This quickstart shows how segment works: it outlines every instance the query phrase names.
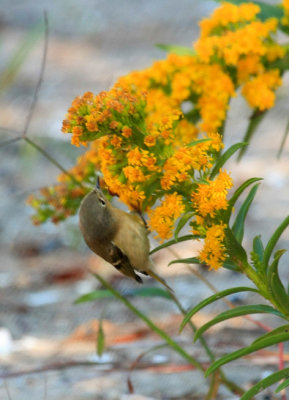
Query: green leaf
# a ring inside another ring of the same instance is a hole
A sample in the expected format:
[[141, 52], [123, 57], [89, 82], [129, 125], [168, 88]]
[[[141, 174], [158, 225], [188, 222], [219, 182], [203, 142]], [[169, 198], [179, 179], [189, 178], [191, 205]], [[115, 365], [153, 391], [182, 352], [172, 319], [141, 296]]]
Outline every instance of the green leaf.
[[115, 298], [119, 300], [130, 310], [137, 316], [146, 323], [146, 324], [150, 329], [158, 334], [162, 338], [163, 338], [170, 347], [179, 354], [192, 365], [193, 365], [200, 370], [203, 371], [203, 367], [197, 360], [184, 350], [185, 349], [176, 342], [172, 339], [173, 338], [156, 325], [155, 326], [154, 322], [132, 304], [129, 300], [116, 290], [106, 281], [100, 276], [94, 273], [95, 278], [108, 290], [112, 293]]
[[229, 201], [229, 204], [231, 208], [233, 207], [240, 196], [244, 191], [246, 188], [252, 184], [261, 180], [263, 180], [263, 178], [259, 178], [256, 177], [252, 178], [251, 178], [244, 182], [234, 193]]
[[169, 266], [173, 264], [200, 264], [200, 260], [199, 259], [195, 257], [190, 257], [192, 258], [177, 259], [172, 261], [167, 265]]
[[278, 267], [281, 256], [287, 251], [285, 250], [279, 250], [274, 254], [274, 259], [268, 270], [268, 281], [274, 297], [277, 302], [281, 307], [284, 311], [288, 310], [287, 313], [289, 312], [289, 298], [283, 285], [280, 279], [278, 271]]
[[222, 322], [228, 319], [250, 314], [263, 313], [268, 313], [283, 317], [281, 313], [270, 306], [259, 304], [255, 305], [249, 305], [237, 307], [223, 312], [201, 327], [197, 331], [195, 335], [195, 341], [207, 330], [218, 323]]
[[238, 242], [230, 228], [226, 228], [225, 231], [225, 244], [229, 257], [229, 261], [231, 261], [234, 265], [235, 263], [238, 267], [243, 263], [247, 263], [247, 256], [246, 252], [239, 242]]
[[289, 374], [289, 368], [287, 368], [280, 371], [278, 371], [265, 378], [260, 381], [244, 394], [240, 399], [241, 400], [249, 400], [253, 398], [256, 395], [268, 387], [274, 384], [284, 378], [288, 378]]
[[99, 357], [101, 357], [103, 353], [105, 346], [105, 337], [102, 325], [102, 319], [100, 319], [99, 322], [97, 338], [97, 353]]
[[201, 143], [207, 142], [213, 140], [210, 138], [206, 138], [202, 139], [194, 140], [186, 145], [188, 147], [192, 147], [197, 145]]
[[94, 301], [94, 300], [99, 299], [111, 297], [113, 297], [110, 291], [108, 290], [97, 290], [84, 295], [83, 295], [74, 301], [74, 304], [80, 304], [82, 303]]
[[289, 223], [289, 214], [284, 220], [278, 227], [273, 234], [267, 244], [264, 251], [264, 257], [263, 262], [267, 269], [271, 255], [278, 241], [284, 230], [288, 227]]
[[243, 239], [244, 233], [244, 228], [245, 220], [251, 204], [254, 198], [256, 193], [259, 186], [259, 184], [255, 184], [251, 189], [247, 197], [240, 208], [240, 209], [235, 219], [234, 223], [232, 227], [232, 232], [234, 233], [235, 237], [240, 244], [241, 244]]
[[138, 288], [127, 290], [124, 294], [125, 296], [144, 297], [162, 297], [167, 299], [172, 300], [172, 298], [168, 291], [161, 288], [153, 287], [140, 287], [142, 288]]
[[[267, 110], [262, 112], [258, 110], [255, 110], [252, 114], [250, 118], [248, 126], [244, 136], [243, 141], [249, 144], [251, 139], [259, 124], [260, 124], [267, 112]], [[245, 152], [247, 148], [243, 147], [240, 151], [237, 160], [239, 161], [245, 153]]]
[[289, 340], [289, 336], [287, 332], [286, 334], [281, 334], [265, 339], [246, 347], [229, 354], [213, 362], [206, 372], [205, 376], [207, 376], [222, 366], [232, 361], [257, 351], [266, 347], [280, 343]]
[[[287, 379], [279, 385], [276, 389], [275, 392], [277, 393], [286, 388], [289, 386], [289, 379]], [[288, 375], [289, 377], [289, 373], [288, 371]]]
[[[137, 288], [128, 290], [123, 293], [124, 296], [143, 297], [162, 297], [171, 300], [171, 297], [167, 291], [161, 288], [151, 287], [145, 287], [141, 288]], [[78, 298], [73, 304], [80, 304], [86, 302], [90, 302], [98, 299], [107, 298], [114, 298], [113, 294], [108, 290], [96, 290], [90, 293], [84, 295]]]
[[263, 261], [264, 251], [264, 247], [261, 239], [261, 235], [257, 235], [253, 240], [253, 250], [258, 256], [261, 263]]
[[31, 50], [33, 47], [41, 37], [43, 33], [44, 28], [42, 22], [36, 24], [26, 35], [23, 40], [21, 44], [14, 53], [11, 58], [6, 65], [0, 76], [0, 91], [3, 91], [7, 86], [11, 85], [11, 84], [17, 75], [21, 67], [29, 55]]
[[185, 213], [179, 220], [175, 230], [174, 235], [175, 240], [178, 240], [178, 235], [179, 233], [189, 220], [193, 217], [195, 213], [193, 212], [187, 212], [189, 213]]
[[170, 240], [155, 248], [150, 251], [150, 255], [159, 251], [165, 248], [169, 247], [174, 244], [185, 241], [201, 239], [199, 235], [195, 235], [189, 234], [190, 235], [186, 235], [176, 238], [178, 239], [174, 239]]
[[223, 268], [234, 271], [240, 271], [240, 268], [235, 264], [227, 260], [226, 259], [223, 263]]
[[188, 55], [190, 56], [194, 56], [196, 53], [194, 49], [193, 51], [193, 48], [182, 46], [177, 45], [173, 45], [161, 44], [157, 43], [155, 46], [160, 49], [170, 53], [176, 54], [182, 56]]
[[289, 324], [287, 325], [283, 325], [261, 336], [255, 340], [252, 344], [257, 343], [263, 340], [274, 336], [278, 334], [286, 334], [286, 332], [289, 338]]
[[[283, 14], [282, 10], [279, 5], [276, 6], [260, 1], [253, 0], [249, 2], [256, 4], [260, 7], [260, 13], [256, 16], [263, 21], [270, 18], [274, 17], [278, 19], [282, 18]], [[240, 5], [244, 3], [248, 3], [248, 0], [227, 0], [231, 3], [236, 5]], [[216, 0], [214, 1], [220, 2], [224, 1], [222, 0]]]
[[237, 287], [233, 288], [227, 289], [211, 296], [207, 298], [198, 304], [187, 313], [184, 318], [182, 322], [180, 327], [180, 331], [182, 331], [185, 326], [191, 319], [196, 313], [208, 305], [222, 298], [232, 294], [247, 291], [255, 292], [259, 292], [255, 289], [248, 287]]
[[244, 147], [245, 146], [247, 146], [247, 143], [242, 143], [244, 142], [240, 143], [237, 143], [233, 145], [222, 154], [221, 157], [219, 157], [210, 175], [210, 179], [214, 179], [215, 177], [219, 172], [219, 171], [229, 158], [238, 150]]
[[285, 129], [281, 143], [277, 156], [279, 159], [281, 155], [282, 154], [285, 143], [289, 132], [289, 119]]

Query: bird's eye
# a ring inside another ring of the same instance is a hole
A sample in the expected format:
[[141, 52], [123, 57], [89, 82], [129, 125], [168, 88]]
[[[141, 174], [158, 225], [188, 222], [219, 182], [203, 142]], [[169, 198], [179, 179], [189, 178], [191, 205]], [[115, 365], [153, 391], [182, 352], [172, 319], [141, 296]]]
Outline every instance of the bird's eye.
[[99, 199], [99, 200], [102, 206], [106, 206], [106, 203], [104, 199], [100, 198]]

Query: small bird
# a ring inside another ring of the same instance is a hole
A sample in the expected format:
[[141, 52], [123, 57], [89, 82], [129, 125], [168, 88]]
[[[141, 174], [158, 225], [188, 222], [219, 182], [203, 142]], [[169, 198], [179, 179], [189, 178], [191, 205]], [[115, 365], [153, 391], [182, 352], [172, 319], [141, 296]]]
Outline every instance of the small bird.
[[98, 181], [96, 187], [84, 197], [81, 203], [79, 213], [79, 222], [81, 231], [87, 245], [93, 252], [111, 264], [123, 274], [136, 280], [137, 282], [142, 283], [142, 278], [135, 272], [137, 271], [145, 275], [149, 275], [159, 282], [172, 292], [172, 290], [162, 278], [153, 271], [153, 264], [149, 257], [149, 250], [150, 246], [148, 236], [148, 232], [144, 221], [141, 216], [135, 213], [128, 213], [113, 206], [109, 202], [102, 193]]

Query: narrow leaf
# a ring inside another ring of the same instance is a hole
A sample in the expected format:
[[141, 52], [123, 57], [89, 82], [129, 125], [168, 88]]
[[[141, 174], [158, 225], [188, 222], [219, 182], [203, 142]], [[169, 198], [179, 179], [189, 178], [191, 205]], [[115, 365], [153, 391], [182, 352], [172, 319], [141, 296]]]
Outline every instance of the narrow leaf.
[[[244, 136], [243, 141], [249, 144], [252, 137], [254, 133], [266, 114], [267, 110], [262, 112], [258, 110], [253, 112], [250, 118], [248, 126]], [[245, 153], [245, 152], [247, 148], [243, 147], [240, 151], [237, 160], [239, 161]]]
[[190, 257], [192, 258], [177, 259], [172, 261], [167, 265], [169, 266], [173, 264], [200, 264], [200, 260], [199, 259], [195, 257]]
[[127, 290], [124, 294], [125, 296], [144, 297], [162, 297], [167, 299], [172, 300], [172, 298], [168, 291], [161, 288], [153, 287], [140, 287], [142, 288], [138, 288]]
[[278, 334], [287, 334], [289, 338], [289, 323], [288, 325], [284, 325], [277, 328], [261, 336], [255, 340], [252, 344], [257, 343], [263, 340], [274, 336]]
[[103, 353], [105, 346], [105, 337], [102, 325], [102, 319], [100, 319], [99, 322], [97, 338], [97, 353], [99, 357], [101, 357]]
[[214, 179], [214, 178], [218, 173], [219, 171], [226, 162], [235, 152], [244, 147], [247, 146], [247, 143], [237, 143], [233, 145], [223, 153], [221, 157], [219, 157], [210, 175], [210, 179]]
[[177, 226], [176, 226], [174, 234], [174, 238], [177, 240], [178, 239], [178, 235], [179, 233], [189, 220], [193, 217], [194, 213], [195, 212], [190, 212], [183, 215], [178, 222]]
[[232, 227], [232, 232], [234, 233], [235, 237], [240, 244], [241, 244], [243, 239], [244, 233], [244, 226], [246, 217], [253, 200], [256, 194], [259, 184], [255, 184], [251, 189], [247, 197], [240, 208], [240, 209], [235, 219], [234, 223]]
[[260, 381], [244, 394], [240, 399], [241, 400], [249, 400], [253, 398], [256, 395], [268, 387], [274, 384], [284, 378], [288, 378], [289, 374], [289, 368], [285, 368], [285, 369], [276, 372], [267, 377]]
[[278, 241], [284, 230], [288, 227], [289, 223], [289, 214], [275, 231], [268, 242], [265, 248], [264, 253], [264, 259], [263, 261], [266, 267], [268, 266], [271, 255]]
[[165, 248], [169, 247], [174, 244], [185, 241], [201, 239], [199, 235], [194, 235], [188, 234], [190, 235], [186, 235], [176, 238], [178, 239], [174, 239], [170, 240], [155, 248], [150, 251], [150, 255], [159, 251]]
[[227, 289], [211, 296], [207, 298], [198, 304], [187, 313], [184, 318], [182, 322], [180, 327], [180, 331], [182, 331], [185, 326], [196, 313], [208, 305], [222, 298], [232, 294], [247, 291], [255, 292], [259, 292], [255, 289], [248, 287], [236, 287], [234, 288]]
[[30, 52], [33, 47], [41, 37], [41, 35], [43, 32], [43, 23], [37, 23], [27, 34], [24, 38], [21, 44], [12, 56], [10, 60], [7, 64], [4, 70], [0, 76], [0, 91], [2, 91], [13, 82], [19, 70], [25, 61], [25, 59], [29, 56]]
[[207, 142], [213, 140], [210, 138], [206, 138], [202, 139], [194, 140], [186, 145], [188, 147], [192, 147], [197, 145], [201, 143]]
[[215, 325], [228, 319], [250, 314], [263, 313], [268, 313], [276, 315], [283, 318], [283, 315], [272, 307], [266, 305], [259, 304], [255, 305], [249, 305], [237, 307], [223, 312], [201, 327], [197, 331], [195, 335], [195, 341], [206, 331], [211, 327]]
[[280, 250], [275, 253], [274, 259], [268, 270], [268, 280], [274, 297], [283, 310], [289, 310], [289, 298], [279, 276], [278, 269], [279, 261], [281, 257], [286, 251], [287, 250]]
[[156, 47], [167, 52], [183, 56], [184, 55], [189, 55], [194, 56], [195, 54], [195, 50], [194, 52], [193, 48], [182, 46], [177, 45], [173, 45], [161, 44], [158, 43], [154, 45], [156, 46]]
[[212, 363], [206, 372], [206, 376], [212, 373], [217, 369], [226, 364], [232, 361], [257, 351], [266, 347], [280, 343], [289, 340], [289, 336], [287, 332], [286, 334], [280, 334], [263, 340], [256, 343], [251, 344], [251, 345], [236, 351], [225, 356]]
[[231, 261], [238, 266], [243, 263], [247, 263], [247, 256], [246, 252], [239, 242], [238, 242], [230, 228], [226, 228], [225, 231], [225, 244], [229, 257], [229, 261]]
[[99, 299], [111, 297], [113, 297], [112, 293], [108, 290], [96, 290], [87, 294], [83, 295], [74, 301], [74, 304], [80, 304], [82, 303], [94, 301], [94, 300]]
[[[289, 379], [287, 379], [279, 385], [276, 389], [275, 392], [277, 393], [286, 388], [289, 386]], [[289, 371], [287, 376], [289, 377]]]
[[193, 365], [200, 370], [203, 371], [203, 367], [197, 360], [184, 350], [182, 346], [181, 346], [175, 341], [164, 331], [156, 325], [155, 325], [151, 319], [150, 319], [130, 302], [120, 293], [116, 290], [106, 281], [100, 276], [94, 273], [95, 278], [108, 290], [129, 309], [136, 315], [145, 322], [148, 327], [153, 331], [157, 333], [160, 337], [164, 339], [173, 350], [177, 352], [192, 365]]
[[233, 263], [228, 260], [225, 260], [223, 263], [223, 268], [233, 271], [240, 271], [239, 265], [238, 267], [237, 265]]
[[[171, 300], [171, 297], [167, 291], [161, 288], [151, 287], [143, 287], [141, 288], [129, 289], [123, 293], [124, 296], [141, 297], [162, 297]], [[79, 304], [86, 302], [90, 302], [99, 299], [111, 297], [112, 299], [114, 296], [109, 290], [105, 290], [96, 290], [90, 293], [84, 295], [78, 298], [74, 303]]]
[[277, 156], [279, 159], [283, 151], [283, 149], [285, 145], [286, 140], [289, 132], [289, 119], [285, 129], [281, 143]]
[[248, 186], [263, 179], [264, 178], [260, 178], [254, 177], [255, 178], [251, 178], [244, 182], [234, 193], [229, 201], [229, 204], [231, 208], [233, 207], [240, 196]]
[[261, 239], [261, 235], [257, 235], [253, 240], [253, 250], [258, 256], [261, 263], [263, 261], [264, 251], [264, 247]]

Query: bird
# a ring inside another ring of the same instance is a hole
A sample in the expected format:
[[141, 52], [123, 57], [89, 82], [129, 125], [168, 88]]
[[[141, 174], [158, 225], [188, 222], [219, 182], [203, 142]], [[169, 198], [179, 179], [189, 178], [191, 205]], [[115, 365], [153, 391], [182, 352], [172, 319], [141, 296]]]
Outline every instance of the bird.
[[150, 245], [148, 237], [148, 231], [144, 219], [136, 212], [130, 213], [113, 206], [104, 195], [100, 187], [99, 178], [95, 187], [82, 199], [79, 210], [79, 225], [84, 239], [88, 247], [96, 254], [109, 263], [121, 273], [133, 279], [139, 283], [144, 283], [138, 273], [145, 275], [149, 275], [167, 288], [171, 293], [173, 291], [163, 278], [158, 275], [154, 270], [154, 266], [149, 256]]

